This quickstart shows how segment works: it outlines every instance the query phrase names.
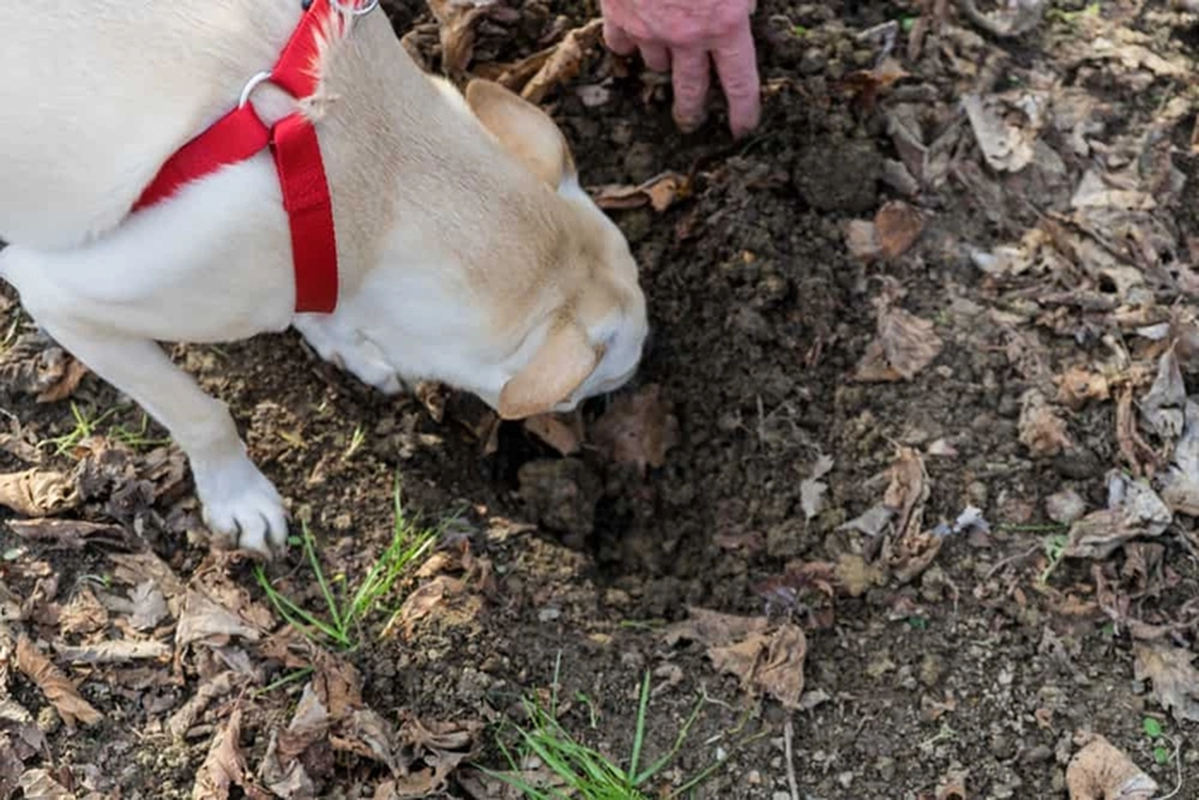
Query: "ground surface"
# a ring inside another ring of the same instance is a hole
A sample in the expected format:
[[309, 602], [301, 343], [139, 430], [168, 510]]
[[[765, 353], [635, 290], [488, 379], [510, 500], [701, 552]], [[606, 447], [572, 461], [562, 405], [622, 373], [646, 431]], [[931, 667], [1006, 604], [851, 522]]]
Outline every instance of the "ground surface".
[[[495, 733], [529, 692], [546, 697], [558, 672], [565, 728], [618, 761], [630, 751], [642, 674], [653, 673], [646, 753], [666, 753], [698, 699], [703, 708], [676, 760], [644, 787], [653, 797], [725, 757], [696, 798], [1064, 798], [1068, 765], [1090, 731], [1109, 739], [1162, 787], [1196, 796], [1199, 675], [1190, 665], [1197, 618], [1194, 514], [1199, 513], [1199, 415], [1185, 398], [1199, 364], [1193, 306], [1198, 291], [1193, 89], [1199, 19], [1156, 3], [1053, 4], [1027, 34], [1005, 40], [978, 28], [956, 6], [763, 1], [755, 17], [765, 88], [765, 121], [751, 140], [731, 143], [719, 111], [701, 132], [684, 138], [670, 127], [668, 86], [585, 41], [579, 75], [542, 99], [569, 137], [582, 173], [632, 241], [648, 295], [654, 338], [634, 385], [583, 410], [581, 439], [563, 422], [549, 443], [516, 424], [496, 428], [472, 401], [428, 387], [419, 399], [387, 400], [319, 361], [292, 334], [174, 353], [232, 408], [254, 455], [314, 533], [326, 574], [356, 585], [391, 540], [396, 475], [408, 516], [429, 524], [460, 515], [366, 619], [350, 652], [288, 632], [245, 561], [209, 553], [177, 452], [154, 441], [162, 432], [91, 374], [73, 387], [69, 358], [41, 338], [16, 304], [6, 310], [4, 470], [38, 469], [69, 476], [70, 501], [33, 491], [65, 530], [37, 521], [0, 528], [0, 796], [58, 796], [55, 782], [92, 797], [295, 796], [505, 796], [468, 763], [504, 768]], [[471, 71], [492, 75], [596, 16], [595, 3], [529, 1], [479, 21]], [[441, 66], [437, 29], [422, 5], [397, 3], [388, 12], [431, 69]], [[270, 570], [278, 589], [315, 612], [323, 609], [312, 571], [298, 550]]]

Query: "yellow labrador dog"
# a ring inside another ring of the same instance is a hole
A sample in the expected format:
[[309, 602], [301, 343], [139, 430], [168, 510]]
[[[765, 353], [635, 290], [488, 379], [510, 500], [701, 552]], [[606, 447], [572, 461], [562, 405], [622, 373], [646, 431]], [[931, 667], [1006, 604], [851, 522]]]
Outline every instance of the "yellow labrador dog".
[[[647, 329], [645, 300], [625, 237], [580, 187], [566, 139], [547, 115], [496, 84], [475, 80], [464, 93], [418, 69], [371, 0], [208, 0], [202, 3], [48, 0], [32, 9], [21, 3], [0, 3], [0, 235], [0, 276], [16, 288], [27, 311], [60, 344], [161, 422], [188, 456], [208, 526], [267, 557], [286, 540], [287, 518], [279, 492], [250, 460], [227, 408], [170, 361], [157, 342], [222, 342], [295, 326], [321, 355], [386, 393], [417, 380], [432, 379], [475, 393], [508, 419], [575, 407], [582, 399], [623, 386], [638, 366]], [[139, 202], [173, 157], [231, 112], [248, 108], [273, 138], [285, 119], [297, 123], [321, 174], [315, 182], [281, 164], [276, 142], [181, 182], [153, 203]], [[304, 261], [334, 270], [335, 302], [318, 310], [299, 302]], [[311, 84], [302, 97], [265, 78], [294, 38], [312, 39], [290, 68]], [[307, 223], [294, 197], [312, 188], [329, 222]]]

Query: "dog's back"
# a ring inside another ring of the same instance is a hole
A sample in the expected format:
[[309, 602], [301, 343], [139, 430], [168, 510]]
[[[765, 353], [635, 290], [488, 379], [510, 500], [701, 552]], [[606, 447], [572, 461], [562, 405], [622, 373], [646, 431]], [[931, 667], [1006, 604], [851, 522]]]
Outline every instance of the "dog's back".
[[118, 225], [166, 157], [229, 108], [250, 76], [270, 67], [294, 25], [301, 2], [257, 2], [253, 0], [209, 0], [193, 3], [142, 3], [123, 0], [51, 0], [34, 5], [0, 2], [0, 29], [7, 31], [0, 52], [0, 207], [0, 239], [32, 247], [61, 248], [79, 243]]

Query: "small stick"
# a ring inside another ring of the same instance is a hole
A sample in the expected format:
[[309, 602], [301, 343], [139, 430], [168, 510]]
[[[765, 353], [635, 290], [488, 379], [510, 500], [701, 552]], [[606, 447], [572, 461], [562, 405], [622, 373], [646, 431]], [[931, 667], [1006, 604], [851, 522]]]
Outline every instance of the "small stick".
[[799, 789], [794, 766], [793, 747], [793, 738], [794, 734], [792, 718], [789, 716], [784, 727], [785, 758], [786, 762], [788, 782], [792, 800], [800, 800]]

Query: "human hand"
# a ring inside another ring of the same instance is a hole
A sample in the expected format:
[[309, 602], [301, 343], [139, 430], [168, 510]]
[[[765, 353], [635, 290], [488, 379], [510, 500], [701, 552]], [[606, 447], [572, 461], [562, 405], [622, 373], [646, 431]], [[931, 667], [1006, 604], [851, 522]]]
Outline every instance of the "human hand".
[[649, 69], [660, 72], [671, 71], [674, 94], [673, 116], [680, 129], [690, 132], [702, 125], [706, 117], [705, 101], [711, 80], [711, 67], [713, 63], [728, 102], [730, 128], [735, 136], [742, 136], [756, 127], [760, 118], [760, 83], [750, 22], [756, 0], [601, 0], [605, 40], [609, 48], [619, 55], [629, 55], [638, 49]]

